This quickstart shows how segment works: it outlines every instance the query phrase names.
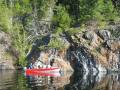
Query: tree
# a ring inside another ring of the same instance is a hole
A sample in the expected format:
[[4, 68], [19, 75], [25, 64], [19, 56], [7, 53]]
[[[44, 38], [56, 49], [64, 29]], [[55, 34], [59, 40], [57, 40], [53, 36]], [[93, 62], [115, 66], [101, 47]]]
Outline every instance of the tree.
[[0, 1], [0, 26], [2, 29], [2, 30], [7, 32], [11, 30], [12, 26], [11, 17], [12, 19], [12, 12], [10, 11], [13, 11], [9, 8], [7, 6], [4, 1]]
[[113, 4], [111, 0], [58, 0], [58, 4], [61, 4], [66, 7], [71, 17], [73, 18], [72, 21], [78, 23], [82, 24], [86, 22], [86, 21], [93, 20], [99, 20], [97, 21], [103, 20], [107, 20], [114, 19], [116, 16], [116, 11]]
[[114, 19], [116, 14], [115, 15], [115, 10], [111, 0], [101, 0], [97, 1], [96, 5], [96, 9], [95, 7], [93, 11], [94, 15], [94, 19], [95, 18], [98, 19], [96, 18], [103, 20], [107, 20]]
[[60, 29], [64, 30], [69, 27], [70, 27], [71, 21], [71, 19], [65, 7], [61, 5], [60, 5], [56, 7], [55, 16], [54, 17], [54, 21], [57, 25], [57, 27], [62, 28]]

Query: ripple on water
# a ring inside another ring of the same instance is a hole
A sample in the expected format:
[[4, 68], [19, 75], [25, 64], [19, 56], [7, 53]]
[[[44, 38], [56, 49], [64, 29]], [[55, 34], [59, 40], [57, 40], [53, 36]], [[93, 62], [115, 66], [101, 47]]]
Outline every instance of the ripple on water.
[[65, 73], [61, 76], [57, 77], [43, 76], [36, 75], [32, 76], [24, 76], [24, 73], [22, 72], [7, 70], [3, 71], [0, 71], [0, 90], [120, 90], [120, 73], [112, 73], [108, 74], [104, 73], [100, 74], [102, 73], [91, 74], [93, 73]]
[[14, 70], [1, 70], [0, 73], [0, 90], [6, 90], [11, 87], [15, 85], [14, 84], [16, 83], [15, 75], [16, 75]]

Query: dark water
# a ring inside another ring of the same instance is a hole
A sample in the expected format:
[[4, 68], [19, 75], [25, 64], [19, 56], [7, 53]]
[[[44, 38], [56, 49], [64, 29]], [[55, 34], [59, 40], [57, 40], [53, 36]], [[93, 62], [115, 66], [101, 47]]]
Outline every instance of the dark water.
[[112, 73], [108, 74], [104, 73], [96, 73], [92, 74], [88, 73], [78, 73], [78, 72], [71, 74], [73, 73], [65, 73], [58, 77], [42, 76], [38, 75], [32, 76], [25, 76], [23, 72], [19, 71], [10, 71], [6, 70], [8, 71], [0, 71], [0, 90], [120, 90], [120, 74], [118, 73]]

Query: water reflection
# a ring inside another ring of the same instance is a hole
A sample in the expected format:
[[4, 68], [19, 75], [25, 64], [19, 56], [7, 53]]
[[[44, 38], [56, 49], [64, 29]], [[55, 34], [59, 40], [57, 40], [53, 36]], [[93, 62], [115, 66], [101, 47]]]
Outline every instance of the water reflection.
[[70, 83], [66, 85], [65, 86], [65, 90], [120, 90], [120, 73], [114, 73], [108, 74], [101, 72], [103, 73], [97, 73], [93, 75], [94, 74], [88, 73], [86, 76], [85, 73], [74, 73], [70, 78]]
[[6, 90], [11, 87], [16, 83], [15, 72], [13, 71], [8, 70], [6, 71], [2, 70], [4, 71], [0, 71], [0, 90]]
[[89, 73], [80, 73], [76, 72], [72, 74], [73, 73], [67, 73], [61, 74], [63, 75], [58, 77], [44, 76], [37, 75], [31, 76], [24, 76], [24, 73], [20, 71], [0, 71], [0, 90], [120, 90], [120, 73], [112, 73], [108, 74], [104, 73], [93, 73], [95, 74]]
[[29, 89], [30, 88], [33, 90], [64, 90], [64, 85], [69, 84], [70, 80], [69, 79], [72, 73], [64, 73], [64, 75], [60, 76], [54, 76], [56, 77], [50, 76], [49, 77], [49, 73], [47, 77], [45, 73], [45, 76], [41, 75], [43, 76], [37, 75], [31, 76], [27, 76], [27, 80], [29, 81], [27, 81], [29, 85]]

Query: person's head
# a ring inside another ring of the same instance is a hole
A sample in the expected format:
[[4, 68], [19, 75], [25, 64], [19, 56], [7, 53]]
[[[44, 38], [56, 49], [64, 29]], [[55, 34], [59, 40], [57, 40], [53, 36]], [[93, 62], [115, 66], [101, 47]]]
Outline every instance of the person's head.
[[40, 65], [38, 65], [38, 68], [40, 68]]
[[53, 57], [52, 62], [54, 62], [54, 58]]

